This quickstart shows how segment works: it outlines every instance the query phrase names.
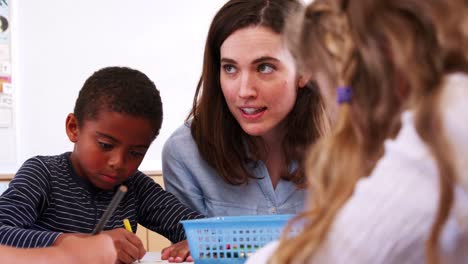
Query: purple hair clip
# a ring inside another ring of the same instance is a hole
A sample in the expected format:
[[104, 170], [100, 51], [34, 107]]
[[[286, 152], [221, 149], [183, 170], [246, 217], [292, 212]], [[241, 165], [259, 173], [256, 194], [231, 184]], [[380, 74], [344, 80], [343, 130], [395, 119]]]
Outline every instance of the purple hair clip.
[[352, 90], [350, 86], [343, 86], [337, 88], [337, 101], [339, 104], [352, 102], [351, 101], [352, 97]]

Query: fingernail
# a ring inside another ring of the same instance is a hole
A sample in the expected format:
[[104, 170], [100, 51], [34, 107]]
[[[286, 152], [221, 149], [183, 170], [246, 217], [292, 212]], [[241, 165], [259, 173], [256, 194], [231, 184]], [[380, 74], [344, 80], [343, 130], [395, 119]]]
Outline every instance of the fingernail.
[[180, 257], [176, 257], [175, 261], [178, 262], [182, 262], [182, 258]]

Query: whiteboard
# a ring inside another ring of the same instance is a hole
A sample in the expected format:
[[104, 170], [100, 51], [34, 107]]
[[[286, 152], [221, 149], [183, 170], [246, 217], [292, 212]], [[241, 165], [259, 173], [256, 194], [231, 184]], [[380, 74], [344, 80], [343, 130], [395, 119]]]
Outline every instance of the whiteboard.
[[202, 68], [204, 43], [210, 23], [216, 12], [227, 1], [223, 0], [205, 0], [201, 1], [187, 0], [169, 1], [148, 0], [12, 0], [10, 6], [12, 14], [12, 69], [15, 104], [15, 129], [16, 141], [12, 142], [6, 137], [0, 139], [0, 146], [14, 145], [15, 153], [10, 153], [16, 157], [14, 166], [3, 166], [0, 155], [0, 173], [14, 173], [26, 159], [36, 155], [54, 155], [73, 150], [73, 146], [65, 135], [65, 119], [68, 113], [72, 112], [77, 95], [86, 78], [98, 69], [108, 66], [128, 66], [142, 71], [152, 79], [160, 91], [163, 102], [164, 119], [160, 134], [150, 148], [139, 169], [146, 171], [161, 170], [161, 152], [164, 142], [177, 127], [181, 125], [191, 109], [192, 100]]

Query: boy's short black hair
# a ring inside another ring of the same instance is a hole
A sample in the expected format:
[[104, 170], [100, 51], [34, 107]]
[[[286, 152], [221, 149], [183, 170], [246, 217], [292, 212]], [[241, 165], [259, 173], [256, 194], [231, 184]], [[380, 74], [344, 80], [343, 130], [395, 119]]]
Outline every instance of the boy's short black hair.
[[155, 85], [145, 74], [137, 70], [126, 67], [107, 67], [97, 71], [86, 80], [80, 92], [75, 104], [74, 113], [80, 127], [85, 120], [92, 120], [96, 118], [101, 111], [105, 110], [145, 118], [152, 123], [155, 132], [154, 137], [158, 135], [162, 124], [163, 112], [160, 94]]

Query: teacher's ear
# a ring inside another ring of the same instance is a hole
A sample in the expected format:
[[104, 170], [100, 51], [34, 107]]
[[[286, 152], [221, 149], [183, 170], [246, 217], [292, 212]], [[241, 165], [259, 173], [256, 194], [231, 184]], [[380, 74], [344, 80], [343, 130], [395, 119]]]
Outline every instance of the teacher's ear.
[[298, 86], [299, 88], [303, 88], [309, 83], [311, 79], [311, 75], [300, 75], [298, 81]]

